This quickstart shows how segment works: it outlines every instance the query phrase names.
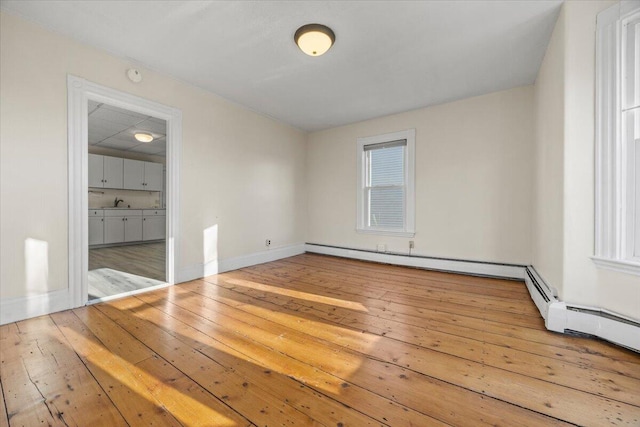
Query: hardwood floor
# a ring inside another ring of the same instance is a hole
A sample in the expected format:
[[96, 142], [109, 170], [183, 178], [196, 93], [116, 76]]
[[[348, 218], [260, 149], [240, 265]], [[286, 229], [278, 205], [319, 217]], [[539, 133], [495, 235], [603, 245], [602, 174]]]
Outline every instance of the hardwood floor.
[[150, 243], [99, 248], [89, 248], [89, 270], [94, 270], [102, 268], [108, 268], [158, 280], [165, 281], [165, 241]]
[[585, 425], [640, 426], [640, 355], [601, 341], [547, 332], [523, 283], [442, 273], [307, 254], [105, 303], [0, 326], [0, 426], [41, 425], [145, 425], [267, 426], [282, 425], [359, 426], [501, 425], [506, 426]]

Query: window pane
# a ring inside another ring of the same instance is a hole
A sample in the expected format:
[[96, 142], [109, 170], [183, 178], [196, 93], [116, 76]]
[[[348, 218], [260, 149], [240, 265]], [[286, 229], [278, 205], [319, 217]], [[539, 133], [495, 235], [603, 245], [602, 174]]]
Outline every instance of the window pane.
[[404, 229], [404, 187], [386, 187], [378, 188], [374, 187], [369, 190], [369, 227], [389, 229]]
[[392, 185], [404, 185], [404, 156], [405, 146], [397, 146], [388, 148], [375, 149], [367, 152], [369, 156], [369, 186]]

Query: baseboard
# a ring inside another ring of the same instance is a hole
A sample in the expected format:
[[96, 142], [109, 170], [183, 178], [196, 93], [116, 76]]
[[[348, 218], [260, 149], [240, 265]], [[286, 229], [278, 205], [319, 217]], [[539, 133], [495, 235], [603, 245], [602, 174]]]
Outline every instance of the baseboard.
[[210, 261], [204, 264], [200, 264], [184, 268], [178, 271], [176, 283], [180, 283], [205, 277], [250, 266], [278, 260], [305, 253], [305, 244], [296, 244], [254, 253], [227, 259]]
[[71, 300], [68, 289], [63, 289], [46, 293], [22, 297], [3, 299], [0, 303], [0, 324], [5, 324], [40, 316], [63, 310], [69, 309]]
[[308, 252], [362, 260], [434, 270], [459, 273], [482, 276], [524, 280], [526, 265], [520, 265], [484, 262], [441, 258], [371, 251], [307, 243], [304, 248]]
[[553, 290], [538, 274], [533, 267], [529, 266], [526, 273], [525, 282], [532, 298], [545, 321], [545, 326], [550, 330], [562, 333], [577, 333], [591, 335], [635, 351], [640, 352], [640, 323], [632, 319], [602, 309], [575, 305], [559, 301], [554, 294]]

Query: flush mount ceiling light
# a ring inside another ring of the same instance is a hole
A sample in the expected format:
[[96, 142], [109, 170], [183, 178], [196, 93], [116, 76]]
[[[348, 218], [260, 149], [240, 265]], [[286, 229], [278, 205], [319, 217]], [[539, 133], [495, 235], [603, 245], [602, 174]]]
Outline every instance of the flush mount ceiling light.
[[319, 24], [308, 24], [299, 28], [294, 35], [295, 42], [304, 53], [310, 56], [320, 56], [329, 50], [335, 41], [335, 34], [329, 27]]
[[135, 139], [140, 142], [147, 143], [152, 142], [154, 138], [151, 134], [144, 132], [138, 132], [134, 134]]

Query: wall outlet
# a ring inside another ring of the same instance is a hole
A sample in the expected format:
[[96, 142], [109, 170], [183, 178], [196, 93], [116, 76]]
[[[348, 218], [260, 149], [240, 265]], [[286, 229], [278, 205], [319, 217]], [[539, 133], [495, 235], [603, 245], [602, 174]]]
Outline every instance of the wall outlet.
[[384, 244], [377, 244], [377, 251], [380, 252], [386, 252], [386, 245]]
[[414, 248], [414, 241], [412, 240], [413, 241], [409, 241], [409, 248], [412, 249]]
[[271, 240], [270, 239], [266, 239], [265, 243], [266, 247], [270, 247], [271, 243]]

